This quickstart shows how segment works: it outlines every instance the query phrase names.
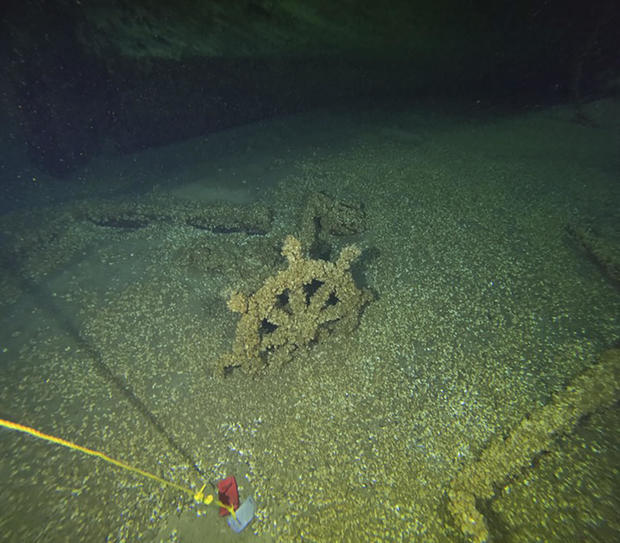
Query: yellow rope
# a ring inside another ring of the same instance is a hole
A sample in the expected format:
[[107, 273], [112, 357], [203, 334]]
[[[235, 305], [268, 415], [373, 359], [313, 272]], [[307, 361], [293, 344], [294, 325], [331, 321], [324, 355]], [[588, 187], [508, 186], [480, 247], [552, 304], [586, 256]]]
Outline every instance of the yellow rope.
[[[101, 459], [118, 467], [134, 472], [163, 484], [170, 486], [191, 496], [198, 501], [207, 504], [213, 503], [213, 495], [204, 496], [204, 486], [196, 493], [190, 489], [159, 477], [155, 475], [112, 458], [105, 454], [76, 444], [72, 442], [44, 433], [30, 427], [9, 421], [4, 419], [0, 419], [0, 426], [26, 433], [38, 438], [70, 448]], [[229, 510], [233, 508], [220, 503], [219, 500], [215, 500], [218, 504]]]

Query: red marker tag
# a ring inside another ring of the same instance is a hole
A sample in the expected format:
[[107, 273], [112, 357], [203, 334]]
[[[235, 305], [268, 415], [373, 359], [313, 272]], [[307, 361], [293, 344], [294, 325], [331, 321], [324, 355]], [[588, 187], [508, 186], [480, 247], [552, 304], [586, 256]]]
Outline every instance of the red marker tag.
[[[239, 499], [237, 483], [234, 476], [231, 476], [218, 482], [218, 497], [219, 501], [231, 507], [236, 511], [239, 507]], [[221, 507], [219, 512], [220, 516], [226, 516], [231, 513], [224, 507]]]

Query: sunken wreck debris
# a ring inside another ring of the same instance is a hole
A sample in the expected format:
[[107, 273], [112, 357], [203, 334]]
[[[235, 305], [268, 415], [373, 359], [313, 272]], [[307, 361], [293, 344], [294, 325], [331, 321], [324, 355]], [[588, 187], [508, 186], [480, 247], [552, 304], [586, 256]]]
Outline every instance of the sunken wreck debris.
[[281, 253], [287, 259], [287, 268], [268, 278], [256, 292], [248, 296], [238, 292], [233, 294], [228, 301], [229, 309], [241, 315], [237, 327], [232, 350], [218, 359], [217, 370], [222, 375], [234, 367], [239, 367], [251, 375], [266, 370], [275, 370], [291, 360], [297, 351], [334, 334], [348, 334], [357, 327], [362, 310], [372, 298], [370, 291], [356, 287], [350, 267], [362, 252], [354, 245], [345, 247], [335, 262], [303, 258], [301, 241], [292, 236], [286, 236]]
[[555, 438], [564, 433], [570, 433], [581, 418], [595, 411], [612, 405], [619, 400], [620, 388], [620, 349], [612, 349], [603, 353], [599, 362], [582, 373], [564, 390], [554, 395], [548, 404], [536, 410], [520, 422], [507, 437], [499, 436], [493, 439], [477, 461], [465, 466], [452, 481], [448, 492], [449, 502], [448, 507], [458, 527], [471, 542], [482, 543], [490, 540], [489, 528], [485, 517], [478, 505], [495, 497], [496, 488], [517, 475], [529, 466], [536, 455], [552, 447]]
[[576, 243], [583, 253], [591, 259], [607, 279], [616, 287], [620, 288], [620, 229], [618, 225], [618, 213], [606, 217], [577, 224], [568, 224], [567, 229], [568, 234]]
[[138, 229], [154, 224], [165, 224], [175, 226], [187, 226], [219, 234], [234, 233], [238, 232], [250, 235], [264, 235], [271, 229], [272, 211], [266, 206], [260, 203], [240, 205], [224, 202], [206, 203], [183, 201], [172, 201], [168, 198], [147, 198], [141, 201], [137, 199], [124, 201], [98, 201], [88, 202], [73, 211], [76, 219], [89, 221], [97, 226], [124, 229]]
[[326, 257], [330, 252], [334, 237], [352, 236], [363, 232], [366, 227], [366, 214], [362, 203], [356, 201], [338, 199], [321, 192], [311, 192], [308, 196], [302, 213], [300, 229], [300, 240], [311, 256], [317, 256]]

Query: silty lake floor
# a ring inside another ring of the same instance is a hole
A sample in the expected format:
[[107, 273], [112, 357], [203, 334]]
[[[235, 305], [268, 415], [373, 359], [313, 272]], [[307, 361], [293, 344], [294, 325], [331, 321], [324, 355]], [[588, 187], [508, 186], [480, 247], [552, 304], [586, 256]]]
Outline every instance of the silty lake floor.
[[[567, 225], [611, 216], [619, 207], [618, 126], [608, 121], [586, 126], [572, 122], [568, 110], [557, 109], [508, 117], [458, 118], [421, 112], [370, 113], [360, 119], [350, 113], [318, 112], [264, 123], [157, 151], [165, 167], [139, 169], [150, 152], [112, 164], [94, 164], [64, 199], [46, 193], [47, 206], [2, 217], [5, 244], [1, 292], [0, 415], [84, 445], [188, 487], [202, 486], [200, 471], [212, 480], [236, 474], [242, 499], [253, 494], [258, 504], [257, 517], [243, 534], [233, 534], [214, 508], [197, 507], [185, 495], [78, 453], [6, 430], [0, 431], [0, 526], [5, 541], [363, 541], [460, 540], [446, 508], [446, 488], [462, 464], [475, 460], [492, 436], [506, 433], [619, 340], [619, 292], [567, 234]], [[253, 378], [236, 371], [223, 380], [212, 375], [216, 359], [230, 348], [238, 316], [227, 309], [226, 299], [234, 289], [253, 289], [285, 264], [278, 251], [286, 234], [297, 232], [306, 195], [314, 190], [365, 204], [366, 231], [337, 243], [355, 242], [364, 250], [356, 272], [358, 280], [375, 292], [375, 300], [366, 307], [358, 329], [348, 338], [328, 339], [301, 353], [284, 369]], [[217, 233], [163, 221], [140, 228], [114, 228], [75, 218], [75, 206], [98, 206], [88, 193], [109, 199], [132, 190], [131, 176], [141, 177], [142, 200], [211, 202], [219, 199], [242, 205], [259, 202], [273, 210], [273, 223], [267, 234]], [[597, 523], [594, 512], [618, 510], [617, 498], [596, 466], [607, 465], [617, 473], [617, 412], [593, 416], [579, 432], [559, 445], [550, 462], [575, 457], [575, 443], [600, 444], [597, 454], [579, 456], [580, 494], [570, 485], [539, 480], [537, 498], [560, 501], [570, 495], [577, 520], [568, 527], [554, 517], [545, 518], [545, 538], [556, 541], [581, 534], [610, 538], [619, 531], [612, 519]], [[517, 542], [524, 523], [536, 524], [527, 505], [527, 484], [494, 501], [490, 528]], [[214, 152], [220, 162], [206, 160]]]

